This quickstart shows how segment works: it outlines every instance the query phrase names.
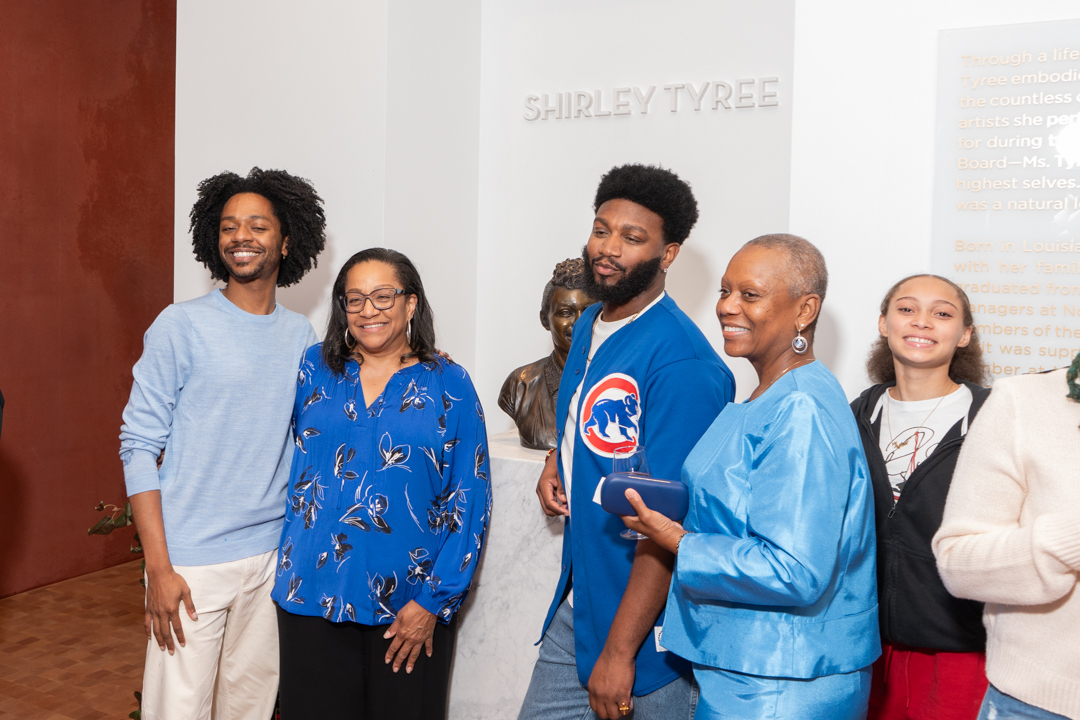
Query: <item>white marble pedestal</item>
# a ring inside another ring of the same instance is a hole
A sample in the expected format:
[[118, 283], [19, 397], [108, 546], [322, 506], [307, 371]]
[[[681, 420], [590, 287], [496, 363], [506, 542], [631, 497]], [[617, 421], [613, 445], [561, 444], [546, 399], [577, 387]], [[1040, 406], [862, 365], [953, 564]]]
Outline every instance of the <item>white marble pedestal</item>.
[[516, 430], [489, 438], [493, 507], [487, 542], [475, 577], [473, 589], [461, 612], [450, 688], [449, 713], [450, 720], [500, 720], [516, 718], [539, 650], [534, 644], [539, 639], [542, 625], [560, 575], [563, 518], [547, 518], [540, 508], [535, 489], [546, 453], [521, 447]]

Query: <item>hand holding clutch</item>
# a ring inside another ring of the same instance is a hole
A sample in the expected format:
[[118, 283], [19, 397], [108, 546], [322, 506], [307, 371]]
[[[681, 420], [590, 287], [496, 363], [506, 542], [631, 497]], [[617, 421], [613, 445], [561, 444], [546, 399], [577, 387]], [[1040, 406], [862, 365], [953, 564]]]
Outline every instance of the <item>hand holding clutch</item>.
[[678, 551], [680, 539], [687, 533], [679, 522], [674, 521], [661, 513], [650, 509], [642, 499], [641, 495], [634, 488], [626, 488], [623, 498], [636, 515], [623, 515], [622, 519], [625, 525], [630, 529], [648, 536], [656, 544], [674, 554]]
[[635, 490], [649, 508], [673, 520], [679, 521], [685, 517], [689, 506], [688, 490], [685, 484], [680, 481], [672, 481], [655, 478], [636, 472], [613, 472], [602, 480], [600, 503], [605, 511], [622, 516], [635, 514], [634, 509], [626, 499], [626, 490], [631, 489]]

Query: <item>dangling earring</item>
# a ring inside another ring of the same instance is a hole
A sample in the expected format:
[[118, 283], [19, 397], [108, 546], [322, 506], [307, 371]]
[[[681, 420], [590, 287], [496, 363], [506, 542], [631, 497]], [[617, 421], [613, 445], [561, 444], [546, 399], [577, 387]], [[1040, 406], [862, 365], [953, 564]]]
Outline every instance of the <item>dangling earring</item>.
[[806, 353], [808, 349], [808, 342], [801, 334], [801, 326], [798, 331], [797, 337], [793, 339], [791, 345], [793, 351], [797, 354], [802, 355]]
[[347, 327], [344, 332], [344, 342], [347, 348], [352, 349], [355, 345], [355, 341], [352, 345], [349, 342], [351, 335]]
[[411, 317], [407, 324], [406, 331], [407, 341], [411, 346], [411, 334], [412, 320]]

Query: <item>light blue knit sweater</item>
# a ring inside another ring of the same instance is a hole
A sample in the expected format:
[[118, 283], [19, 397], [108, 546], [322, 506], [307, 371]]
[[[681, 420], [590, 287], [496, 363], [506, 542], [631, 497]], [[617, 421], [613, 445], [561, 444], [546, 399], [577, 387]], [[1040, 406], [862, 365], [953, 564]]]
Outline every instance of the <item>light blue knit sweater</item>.
[[[215, 564], [254, 556], [277, 548], [286, 502], [285, 497], [293, 450], [290, 426], [299, 364], [305, 349], [317, 340], [308, 319], [278, 305], [270, 315], [254, 315], [241, 310], [217, 290], [199, 298], [167, 307], [144, 334], [144, 353], [133, 369], [134, 381], [129, 401], [124, 411], [120, 450], [128, 495], [160, 489], [165, 531], [171, 563], [181, 566]], [[162, 448], [166, 451], [160, 472], [155, 464]]]

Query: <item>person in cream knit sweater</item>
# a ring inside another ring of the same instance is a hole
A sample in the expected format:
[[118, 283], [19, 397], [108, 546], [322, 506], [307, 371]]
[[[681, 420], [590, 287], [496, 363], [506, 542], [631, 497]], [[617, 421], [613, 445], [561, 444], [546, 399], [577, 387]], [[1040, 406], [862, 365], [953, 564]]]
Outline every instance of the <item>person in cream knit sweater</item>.
[[984, 621], [988, 633], [986, 670], [990, 684], [979, 718], [1080, 718], [1080, 504], [1080, 388], [1077, 384], [1080, 354], [1070, 369], [997, 380], [990, 396], [970, 430], [956, 468], [940, 528], [932, 543], [945, 587], [956, 596], [985, 602]]

